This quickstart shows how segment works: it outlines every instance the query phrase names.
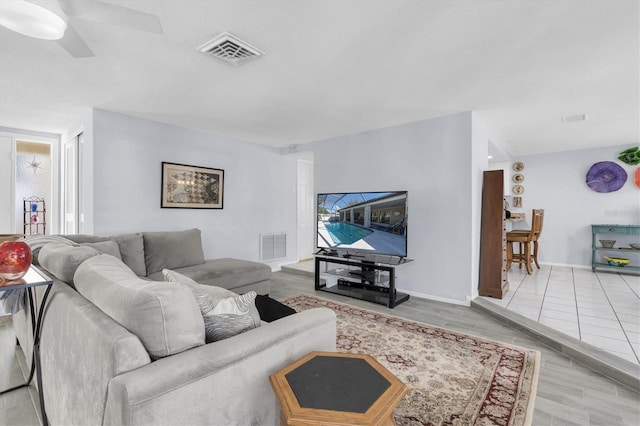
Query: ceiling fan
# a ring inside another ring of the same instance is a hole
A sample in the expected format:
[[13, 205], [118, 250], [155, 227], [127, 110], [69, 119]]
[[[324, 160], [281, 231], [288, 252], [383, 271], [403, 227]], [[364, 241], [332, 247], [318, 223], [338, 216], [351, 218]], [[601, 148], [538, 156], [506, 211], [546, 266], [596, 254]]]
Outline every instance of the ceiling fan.
[[75, 20], [82, 20], [117, 25], [123, 27], [149, 32], [161, 34], [163, 29], [157, 16], [141, 12], [121, 6], [99, 2], [94, 0], [1, 0], [0, 5], [0, 25], [13, 31], [32, 37], [48, 40], [56, 40], [73, 58], [91, 57], [95, 55], [72, 25]]

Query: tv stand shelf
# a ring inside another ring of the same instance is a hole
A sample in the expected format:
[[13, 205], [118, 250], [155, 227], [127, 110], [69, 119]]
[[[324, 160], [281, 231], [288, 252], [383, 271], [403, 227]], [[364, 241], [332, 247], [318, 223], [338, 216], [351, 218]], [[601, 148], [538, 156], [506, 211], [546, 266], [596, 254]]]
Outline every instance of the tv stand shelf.
[[[389, 263], [383, 262], [378, 259], [360, 258], [355, 256], [346, 258], [334, 255], [315, 255], [315, 289], [384, 305], [392, 308], [409, 299], [409, 295], [395, 290], [395, 267], [410, 261], [412, 259], [394, 259]], [[321, 283], [321, 277], [325, 278], [323, 283]]]

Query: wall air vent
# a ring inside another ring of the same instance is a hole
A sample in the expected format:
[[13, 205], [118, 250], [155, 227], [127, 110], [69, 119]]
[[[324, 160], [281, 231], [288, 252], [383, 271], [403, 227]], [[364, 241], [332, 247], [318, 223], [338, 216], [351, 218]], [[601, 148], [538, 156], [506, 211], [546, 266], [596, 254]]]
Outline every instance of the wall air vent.
[[588, 118], [586, 114], [577, 114], [579, 115], [575, 115], [562, 117], [561, 121], [566, 124], [567, 123], [572, 123], [577, 122], [584, 121]]
[[269, 261], [279, 259], [286, 258], [286, 233], [282, 232], [283, 233], [260, 234], [260, 261]]
[[225, 32], [202, 45], [196, 49], [207, 55], [210, 55], [229, 63], [239, 65], [249, 60], [265, 55], [265, 53], [254, 46], [246, 42], [227, 32]]

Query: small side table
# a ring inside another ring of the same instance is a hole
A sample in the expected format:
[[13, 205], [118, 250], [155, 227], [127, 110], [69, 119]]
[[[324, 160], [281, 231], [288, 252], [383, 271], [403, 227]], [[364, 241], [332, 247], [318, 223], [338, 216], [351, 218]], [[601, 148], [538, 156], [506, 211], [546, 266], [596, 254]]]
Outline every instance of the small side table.
[[[1, 391], [0, 395], [30, 385], [35, 373], [37, 380], [39, 399], [43, 425], [48, 426], [48, 421], [45, 409], [40, 360], [40, 334], [43, 320], [44, 308], [53, 283], [51, 279], [34, 266], [32, 265], [27, 273], [22, 279], [11, 282], [0, 281], [0, 292], [21, 289], [26, 289], [30, 308], [33, 338], [33, 349], [30, 375], [26, 382], [20, 385]], [[37, 322], [35, 316], [35, 307], [36, 303], [35, 288], [41, 286], [47, 286], [44, 294], [39, 306]]]
[[280, 425], [324, 425], [328, 426], [349, 425], [394, 425], [393, 412], [407, 392], [407, 387], [383, 366], [369, 355], [361, 354], [322, 352], [312, 352], [270, 376], [270, 381], [281, 407]]

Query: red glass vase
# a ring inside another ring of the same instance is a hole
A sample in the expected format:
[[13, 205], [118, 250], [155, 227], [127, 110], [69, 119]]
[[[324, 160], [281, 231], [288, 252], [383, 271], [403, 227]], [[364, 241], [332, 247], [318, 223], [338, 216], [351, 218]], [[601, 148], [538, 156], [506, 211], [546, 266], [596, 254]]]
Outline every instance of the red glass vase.
[[25, 242], [19, 241], [8, 241], [0, 244], [0, 277], [6, 281], [11, 281], [18, 280], [24, 276], [30, 267], [32, 259], [32, 255], [30, 247]]

